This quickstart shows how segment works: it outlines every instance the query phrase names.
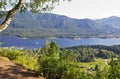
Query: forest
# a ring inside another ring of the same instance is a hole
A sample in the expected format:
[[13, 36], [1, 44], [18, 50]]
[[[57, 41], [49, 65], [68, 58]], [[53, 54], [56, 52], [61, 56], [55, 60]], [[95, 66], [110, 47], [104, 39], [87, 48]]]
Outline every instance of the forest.
[[[4, 35], [15, 36], [23, 38], [48, 38], [52, 37], [63, 38], [116, 38], [120, 37], [120, 28], [118, 27], [120, 24], [120, 18], [115, 16], [109, 17], [105, 19], [94, 20], [90, 19], [74, 19], [66, 16], [60, 15], [49, 13], [44, 14], [46, 13], [40, 14], [41, 13], [32, 14], [32, 12], [28, 11], [22, 13], [18, 12], [12, 20], [8, 28], [2, 32], [1, 31], [0, 35]], [[4, 17], [0, 19], [0, 22], [1, 24], [4, 19], [5, 17]]]
[[119, 79], [120, 77], [120, 61], [119, 52], [120, 46], [102, 46], [100, 45], [96, 46], [92, 45], [88, 46], [80, 46], [64, 48], [59, 48], [56, 42], [46, 42], [43, 47], [33, 50], [22, 49], [6, 48], [0, 48], [0, 57], [5, 57], [14, 62], [18, 63], [31, 70], [33, 70], [39, 75], [37, 76], [42, 76], [46, 78], [47, 79]]
[[85, 62], [94, 61], [95, 58], [100, 58], [107, 59], [111, 58], [111, 56], [115, 57], [119, 57], [120, 53], [120, 45], [107, 46], [103, 45], [81, 45], [83, 46], [78, 46], [63, 48], [61, 48], [61, 50], [65, 50], [64, 49], [69, 51], [73, 51], [75, 53], [79, 54], [78, 59], [78, 61], [85, 61], [83, 62], [87, 61]]

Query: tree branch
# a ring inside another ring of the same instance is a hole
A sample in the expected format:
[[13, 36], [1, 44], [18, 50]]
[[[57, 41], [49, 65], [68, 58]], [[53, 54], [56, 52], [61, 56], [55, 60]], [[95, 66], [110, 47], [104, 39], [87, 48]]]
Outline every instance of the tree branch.
[[9, 10], [5, 20], [0, 24], [0, 32], [1, 32], [7, 28], [10, 23], [12, 19], [16, 13], [22, 6], [24, 2], [24, 0], [19, 0], [18, 4], [10, 10]]

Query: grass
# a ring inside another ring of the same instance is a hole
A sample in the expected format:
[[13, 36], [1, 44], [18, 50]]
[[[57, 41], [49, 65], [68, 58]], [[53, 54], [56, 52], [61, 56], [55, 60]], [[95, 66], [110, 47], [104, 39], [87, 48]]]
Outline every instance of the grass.
[[8, 61], [10, 60], [6, 57], [4, 57], [0, 56], [0, 58]]
[[81, 71], [85, 71], [86, 70], [92, 68], [94, 69], [97, 64], [101, 70], [105, 68], [103, 67], [106, 67], [107, 66], [105, 62], [105, 60], [108, 62], [110, 62], [110, 59], [104, 59], [98, 58], [100, 59], [97, 59], [93, 62], [80, 62], [79, 65], [81, 67]]

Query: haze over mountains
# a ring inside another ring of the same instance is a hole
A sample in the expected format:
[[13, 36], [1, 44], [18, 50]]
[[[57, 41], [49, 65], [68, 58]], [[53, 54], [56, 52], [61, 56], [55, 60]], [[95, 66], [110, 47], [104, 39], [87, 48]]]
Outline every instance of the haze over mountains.
[[[94, 20], [90, 19], [76, 19], [70, 18], [66, 16], [59, 15], [53, 14], [47, 14], [49, 13], [43, 14], [33, 14], [28, 11], [29, 12], [24, 13], [20, 13], [16, 14], [16, 15], [11, 23], [7, 29], [0, 34], [3, 35], [9, 35], [21, 37], [29, 37], [33, 38], [40, 37], [58, 37], [75, 38], [91, 38], [95, 37], [95, 38], [99, 37], [101, 38], [116, 37], [120, 37], [120, 17], [114, 16], [113, 16], [106, 18]], [[0, 20], [1, 22], [2, 20], [2, 19]]]

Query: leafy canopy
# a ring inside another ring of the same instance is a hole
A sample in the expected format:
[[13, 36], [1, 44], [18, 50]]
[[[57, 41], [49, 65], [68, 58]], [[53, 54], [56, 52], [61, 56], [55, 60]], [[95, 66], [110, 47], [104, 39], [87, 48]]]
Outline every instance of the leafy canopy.
[[[22, 6], [21, 11], [30, 10], [30, 11], [35, 13], [36, 12], [50, 11], [53, 9], [54, 9], [55, 5], [58, 5], [60, 0], [23, 0], [24, 2]], [[0, 0], [0, 10], [5, 10], [9, 7], [15, 7], [13, 6], [17, 5], [18, 1], [22, 1], [20, 0]], [[62, 0], [64, 1], [66, 0]], [[71, 0], [67, 0], [69, 1]]]

